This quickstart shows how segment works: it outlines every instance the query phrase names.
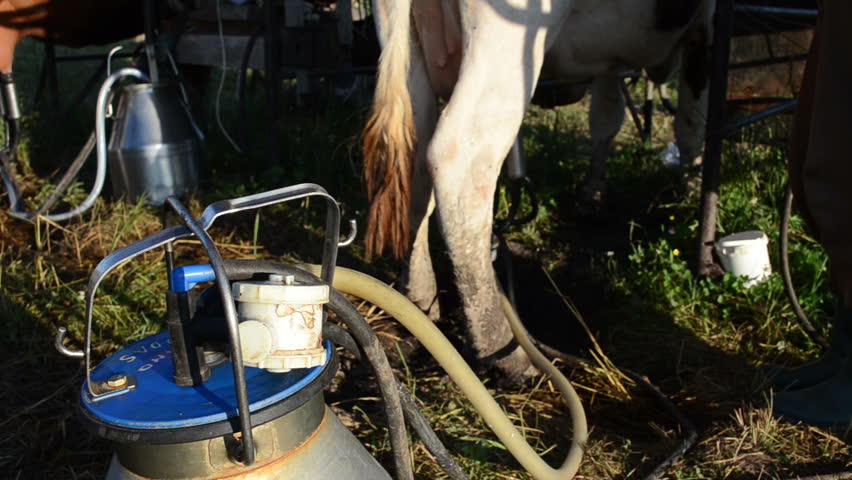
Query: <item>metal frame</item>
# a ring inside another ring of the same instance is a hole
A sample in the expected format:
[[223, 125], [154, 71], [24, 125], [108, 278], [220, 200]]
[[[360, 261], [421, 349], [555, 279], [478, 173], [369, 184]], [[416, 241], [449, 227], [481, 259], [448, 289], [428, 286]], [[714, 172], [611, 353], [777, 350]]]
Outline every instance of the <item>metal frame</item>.
[[[76, 358], [85, 357], [86, 379], [89, 397], [94, 401], [118, 394], [118, 391], [95, 391], [91, 376], [91, 347], [94, 301], [97, 290], [104, 277], [117, 267], [138, 256], [161, 246], [166, 246], [178, 239], [196, 235], [202, 242], [209, 255], [214, 268], [222, 266], [221, 256], [207, 232], [218, 217], [312, 196], [324, 197], [327, 204], [326, 227], [321, 272], [322, 281], [332, 284], [339, 243], [340, 211], [338, 203], [319, 185], [306, 183], [240, 198], [219, 201], [209, 205], [198, 219], [194, 219], [178, 201], [171, 197], [169, 202], [188, 226], [174, 226], [114, 252], [103, 259], [95, 268], [89, 280], [85, 298], [86, 308], [86, 328], [84, 351], [71, 351], [63, 346], [60, 350], [63, 354]], [[217, 282], [222, 292], [229, 323], [229, 333], [233, 352], [237, 352], [232, 359], [235, 377], [235, 384], [246, 465], [253, 463], [254, 457], [247, 390], [241, 356], [241, 349], [235, 307], [232, 301], [228, 304], [230, 289], [223, 268], [217, 268]], [[65, 329], [61, 327], [57, 332], [55, 343], [58, 347], [62, 345]]]
[[[713, 258], [713, 245], [715, 241], [719, 194], [721, 179], [721, 165], [722, 145], [724, 138], [741, 128], [774, 115], [791, 110], [796, 105], [796, 100], [790, 100], [778, 106], [754, 114], [735, 122], [727, 123], [724, 117], [724, 111], [727, 99], [728, 70], [769, 64], [769, 61], [749, 62], [742, 64], [729, 65], [730, 44], [733, 33], [734, 14], [739, 13], [781, 15], [809, 19], [816, 18], [817, 10], [770, 7], [736, 4], [735, 0], [717, 0], [714, 22], [713, 56], [708, 99], [707, 126], [705, 142], [701, 196], [697, 273], [703, 276], [714, 276], [722, 273], [722, 269]], [[779, 62], [788, 61], [791, 58], [783, 57], [775, 60]]]

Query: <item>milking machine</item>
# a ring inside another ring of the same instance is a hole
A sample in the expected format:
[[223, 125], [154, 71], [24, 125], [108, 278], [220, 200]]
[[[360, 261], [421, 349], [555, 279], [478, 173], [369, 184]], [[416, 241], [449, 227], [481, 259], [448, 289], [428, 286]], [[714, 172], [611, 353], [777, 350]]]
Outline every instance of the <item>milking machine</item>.
[[[193, 120], [186, 105], [181, 99], [175, 86], [164, 82], [151, 81], [146, 73], [134, 68], [123, 68], [108, 76], [98, 92], [95, 119], [95, 144], [97, 163], [96, 175], [92, 188], [80, 205], [66, 212], [41, 215], [51, 221], [63, 221], [80, 215], [92, 207], [102, 190], [109, 170], [114, 194], [136, 203], [144, 197], [146, 204], [153, 206], [162, 206], [169, 195], [184, 196], [198, 185], [204, 160], [203, 135]], [[11, 161], [17, 146], [16, 122], [4, 116], [7, 124], [7, 136], [11, 138], [3, 152], [2, 178], [11, 203], [10, 216], [29, 221], [50, 208], [64, 193], [61, 188], [34, 214], [25, 209], [13, 172]], [[76, 174], [79, 167], [72, 169], [59, 184], [67, 186]], [[15, 90], [12, 84], [3, 90], [4, 98], [3, 104], [16, 104], [6, 92]], [[114, 88], [123, 79], [133, 79], [136, 83], [120, 87], [116, 96]], [[106, 137], [106, 120], [112, 118], [112, 131], [108, 144]], [[111, 113], [111, 99], [118, 96], [118, 107]], [[85, 146], [81, 156], [83, 162], [88, 155]]]
[[[109, 170], [114, 195], [134, 203], [143, 199], [148, 206], [162, 206], [168, 196], [183, 197], [198, 186], [205, 158], [203, 135], [190, 114], [188, 99], [181, 97], [176, 83], [161, 80], [156, 61], [155, 46], [153, 2], [145, 0], [146, 40], [144, 45], [150, 75], [134, 68], [123, 68], [109, 75], [114, 48], [107, 57], [108, 75], [98, 92], [95, 116], [95, 131], [48, 200], [34, 212], [27, 212], [14, 174], [13, 163], [20, 138], [20, 116], [12, 75], [0, 74], [0, 112], [6, 125], [6, 145], [1, 154], [0, 174], [10, 201], [10, 216], [28, 221], [40, 216], [55, 222], [67, 220], [84, 213], [92, 207], [102, 190]], [[95, 146], [97, 165], [94, 183], [86, 198], [76, 207], [66, 212], [47, 213], [60, 199]], [[109, 143], [106, 138], [106, 118], [112, 118], [112, 128]], [[116, 88], [120, 81], [132, 79], [133, 83]], [[117, 108], [112, 109], [113, 99], [117, 99]]]
[[[83, 351], [73, 351], [64, 345], [65, 328], [57, 332], [56, 347], [67, 356], [85, 359], [86, 375], [78, 400], [83, 421], [97, 434], [114, 442], [115, 448], [107, 479], [173, 478], [177, 479], [230, 477], [266, 479], [377, 479], [390, 477], [325, 404], [322, 393], [338, 369], [336, 344], [366, 361], [374, 371], [387, 414], [396, 478], [413, 479], [405, 419], [453, 480], [467, 478], [431, 430], [404, 387], [396, 381], [374, 331], [342, 293], [358, 296], [385, 310], [407, 328], [439, 362], [515, 458], [537, 479], [568, 479], [577, 472], [587, 432], [582, 405], [567, 379], [537, 351], [512, 310], [505, 304], [517, 340], [538, 368], [547, 373], [565, 398], [572, 418], [574, 439], [565, 463], [558, 469], [550, 468], [532, 449], [448, 340], [422, 312], [396, 291], [372, 277], [336, 265], [340, 217], [338, 203], [318, 185], [303, 184], [241, 198], [216, 202], [208, 206], [199, 218], [193, 218], [177, 198], [169, 197], [166, 202], [183, 222], [108, 255], [94, 268], [86, 293], [86, 331]], [[169, 260], [173, 241], [195, 235], [209, 256], [209, 264], [175, 266], [173, 257], [168, 263], [169, 289], [165, 294], [167, 309], [166, 330], [124, 347], [92, 368], [93, 313], [98, 286], [112, 270], [144, 253], [164, 246]], [[274, 262], [223, 260], [207, 230], [221, 216], [306, 197], [318, 197], [327, 203], [327, 216], [321, 265], [288, 265]], [[346, 329], [328, 319], [327, 311], [333, 312]]]

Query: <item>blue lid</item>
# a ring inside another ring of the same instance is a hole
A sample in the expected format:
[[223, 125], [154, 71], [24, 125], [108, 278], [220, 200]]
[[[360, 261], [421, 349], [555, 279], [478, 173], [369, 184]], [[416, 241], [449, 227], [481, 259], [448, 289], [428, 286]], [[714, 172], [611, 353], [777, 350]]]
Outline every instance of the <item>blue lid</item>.
[[[127, 346], [100, 363], [91, 373], [92, 381], [103, 381], [115, 375], [135, 375], [137, 386], [123, 394], [92, 402], [88, 393], [88, 386], [85, 381], [81, 389], [82, 405], [96, 417], [107, 423], [134, 429], [171, 429], [210, 424], [237, 416], [237, 402], [233, 379], [233, 368], [229, 361], [213, 368], [210, 378], [202, 384], [194, 387], [180, 387], [173, 382], [174, 369], [172, 360], [168, 333], [164, 331]], [[250, 412], [254, 412], [276, 403], [297, 392], [321, 374], [325, 365], [307, 369], [299, 369], [284, 373], [271, 373], [261, 369], [250, 367], [245, 368], [250, 407]], [[326, 341], [326, 366], [331, 352], [331, 344]]]

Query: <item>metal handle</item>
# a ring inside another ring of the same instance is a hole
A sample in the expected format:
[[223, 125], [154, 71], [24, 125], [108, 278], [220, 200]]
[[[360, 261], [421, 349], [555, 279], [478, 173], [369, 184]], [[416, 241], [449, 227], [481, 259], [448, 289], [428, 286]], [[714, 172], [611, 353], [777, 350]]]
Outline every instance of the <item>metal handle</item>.
[[[332, 284], [338, 248], [340, 224], [339, 204], [319, 185], [307, 183], [234, 199], [217, 201], [207, 206], [201, 216], [196, 221], [199, 227], [206, 231], [212, 226], [216, 219], [221, 216], [312, 196], [319, 196], [325, 199], [327, 203], [326, 228], [321, 273], [321, 277], [326, 283]], [[99, 262], [89, 279], [85, 300], [86, 304], [86, 333], [84, 351], [87, 385], [92, 398], [98, 397], [91, 387], [91, 336], [94, 301], [97, 289], [105, 276], [115, 268], [137, 256], [173, 241], [191, 236], [192, 232], [186, 226], [173, 226], [114, 252]]]
[[107, 58], [106, 73], [107, 77], [111, 76], [112, 70], [112, 63], [114, 55], [118, 52], [123, 49], [123, 46], [116, 46], [109, 51]]

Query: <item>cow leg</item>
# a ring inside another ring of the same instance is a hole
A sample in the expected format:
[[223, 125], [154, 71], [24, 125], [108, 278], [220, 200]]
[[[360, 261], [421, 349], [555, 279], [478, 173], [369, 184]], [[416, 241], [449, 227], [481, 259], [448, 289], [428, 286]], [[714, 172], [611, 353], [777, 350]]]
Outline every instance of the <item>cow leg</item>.
[[[519, 129], [540, 69], [544, 46], [544, 29], [531, 30], [528, 19], [520, 18], [505, 19], [482, 1], [467, 6], [467, 46], [460, 70], [462, 74], [442, 115], [427, 153], [427, 162], [432, 174], [440, 223], [453, 266], [456, 283], [462, 300], [467, 328], [475, 355], [482, 363], [497, 367], [508, 382], [516, 381], [533, 372], [526, 356], [512, 340], [512, 334], [502, 311], [498, 287], [491, 260], [492, 206], [499, 171]], [[515, 65], [523, 68], [503, 68], [508, 65]]]
[[678, 93], [678, 105], [674, 125], [675, 136], [680, 154], [681, 164], [689, 172], [696, 172], [701, 163], [701, 155], [703, 151], [708, 101], [709, 67], [710, 55], [708, 39], [709, 35], [705, 28], [701, 28], [689, 34], [683, 53]]
[[581, 185], [578, 209], [579, 214], [583, 216], [596, 216], [600, 214], [604, 205], [605, 179], [608, 159], [613, 141], [624, 121], [625, 100], [620, 89], [622, 81], [616, 74], [595, 78], [591, 90], [592, 94], [589, 118], [592, 147], [591, 161], [586, 177]]
[[[437, 320], [440, 315], [437, 299], [437, 285], [429, 248], [429, 219], [435, 207], [432, 182], [426, 162], [426, 147], [433, 136], [438, 115], [437, 99], [430, 83], [424, 56], [421, 50], [412, 43], [409, 60], [408, 87], [412, 105], [417, 146], [412, 167], [412, 176], [410, 185], [411, 195], [409, 209], [410, 231], [415, 232], [408, 267], [403, 274], [401, 291], [433, 320]], [[392, 0], [377, 0], [372, 3], [376, 31], [380, 45], [385, 48], [389, 40], [390, 28], [388, 16]]]
[[437, 299], [437, 285], [429, 248], [429, 218], [435, 207], [432, 183], [426, 161], [426, 146], [430, 141], [434, 132], [438, 114], [437, 100], [429, 84], [423, 57], [419, 50], [412, 51], [409, 78], [409, 87], [412, 101], [417, 141], [423, 147], [417, 149], [412, 172], [410, 213], [411, 230], [415, 235], [407, 273], [403, 287], [409, 299], [429, 315], [432, 320], [436, 320], [441, 316]]

